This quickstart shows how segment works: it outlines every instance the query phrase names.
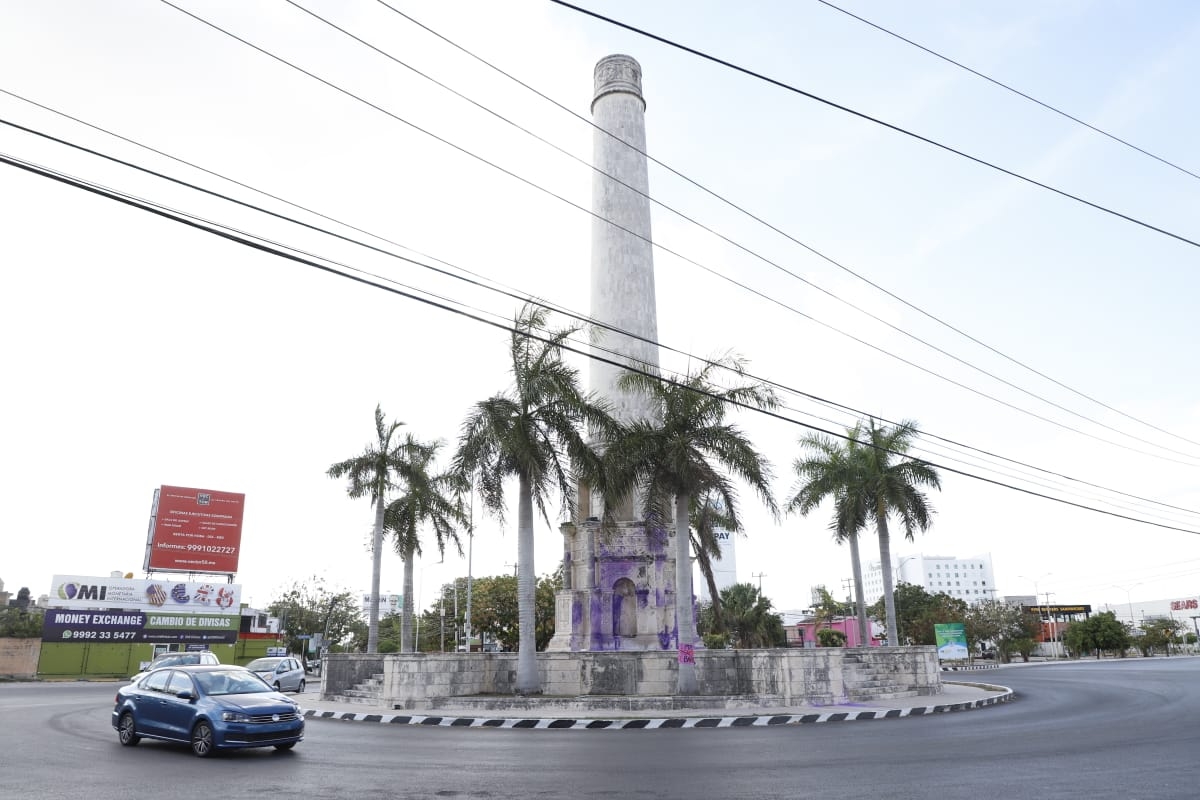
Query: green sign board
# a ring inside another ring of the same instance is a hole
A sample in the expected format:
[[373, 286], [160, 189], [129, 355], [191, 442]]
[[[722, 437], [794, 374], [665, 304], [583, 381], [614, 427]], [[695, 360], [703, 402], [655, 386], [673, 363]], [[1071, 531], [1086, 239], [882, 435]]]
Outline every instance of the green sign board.
[[968, 647], [963, 623], [934, 624], [937, 651], [939, 660], [966, 660], [968, 656]]

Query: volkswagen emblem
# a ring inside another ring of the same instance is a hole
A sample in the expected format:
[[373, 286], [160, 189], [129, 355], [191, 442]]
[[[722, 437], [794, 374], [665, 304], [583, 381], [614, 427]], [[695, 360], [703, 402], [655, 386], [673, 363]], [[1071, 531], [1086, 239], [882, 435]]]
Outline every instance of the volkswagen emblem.
[[276, 722], [280, 721], [280, 715], [278, 714], [274, 714], [272, 715], [272, 719], [275, 723]]

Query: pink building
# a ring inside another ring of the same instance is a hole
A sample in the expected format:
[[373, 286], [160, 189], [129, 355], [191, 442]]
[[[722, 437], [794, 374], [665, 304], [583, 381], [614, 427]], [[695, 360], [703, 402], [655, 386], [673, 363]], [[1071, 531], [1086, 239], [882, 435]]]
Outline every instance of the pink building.
[[[803, 621], [784, 627], [788, 647], [819, 647], [816, 631], [820, 628], [830, 628], [846, 635], [846, 647], [855, 647], [864, 646], [859, 640], [859, 633], [857, 619], [853, 617], [836, 618], [831, 622], [813, 620]], [[871, 637], [865, 646], [879, 646], [881, 641]], [[868, 620], [868, 628], [872, 627]]]

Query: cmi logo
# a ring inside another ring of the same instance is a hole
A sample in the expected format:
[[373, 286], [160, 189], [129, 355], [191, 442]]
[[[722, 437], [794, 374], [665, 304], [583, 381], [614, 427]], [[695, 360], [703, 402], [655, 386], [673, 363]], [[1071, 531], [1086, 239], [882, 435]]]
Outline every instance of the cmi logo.
[[106, 599], [107, 585], [87, 585], [68, 582], [59, 585], [57, 593], [60, 598], [66, 600], [98, 600], [102, 601]]
[[211, 499], [211, 495], [208, 493], [197, 493], [197, 504], [204, 506], [210, 505]]

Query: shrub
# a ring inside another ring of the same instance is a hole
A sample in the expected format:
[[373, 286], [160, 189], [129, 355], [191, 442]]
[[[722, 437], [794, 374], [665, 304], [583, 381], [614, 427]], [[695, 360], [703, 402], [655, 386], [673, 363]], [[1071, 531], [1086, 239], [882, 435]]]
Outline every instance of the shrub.
[[826, 628], [822, 628], [817, 631], [817, 638], [819, 646], [824, 647], [844, 647], [847, 639], [846, 635], [841, 631]]

